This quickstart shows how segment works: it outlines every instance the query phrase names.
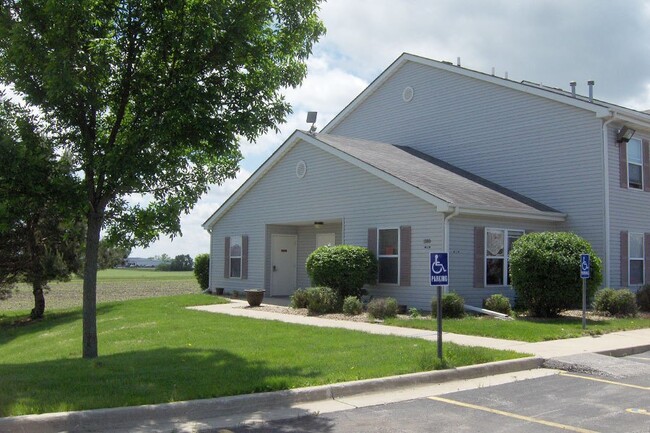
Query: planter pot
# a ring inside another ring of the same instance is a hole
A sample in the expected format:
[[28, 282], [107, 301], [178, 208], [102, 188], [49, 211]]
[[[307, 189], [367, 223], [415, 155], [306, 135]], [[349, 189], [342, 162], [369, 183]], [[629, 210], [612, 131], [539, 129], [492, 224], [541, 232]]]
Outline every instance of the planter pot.
[[215, 291], [216, 295], [223, 295], [224, 293], [224, 288], [222, 287], [218, 287], [214, 289], [216, 290]]
[[251, 307], [256, 307], [261, 305], [264, 296], [265, 290], [259, 289], [249, 289], [244, 291], [246, 295], [246, 299]]

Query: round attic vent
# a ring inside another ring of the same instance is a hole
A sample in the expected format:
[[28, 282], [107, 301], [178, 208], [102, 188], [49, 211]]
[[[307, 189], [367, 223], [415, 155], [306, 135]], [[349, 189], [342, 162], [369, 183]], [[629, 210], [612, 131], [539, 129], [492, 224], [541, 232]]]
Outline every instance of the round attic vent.
[[301, 160], [297, 163], [296, 168], [296, 176], [300, 179], [301, 179], [306, 175], [307, 169], [305, 161]]
[[414, 93], [414, 91], [412, 87], [408, 86], [403, 91], [402, 97], [404, 101], [405, 102], [409, 102], [413, 99]]

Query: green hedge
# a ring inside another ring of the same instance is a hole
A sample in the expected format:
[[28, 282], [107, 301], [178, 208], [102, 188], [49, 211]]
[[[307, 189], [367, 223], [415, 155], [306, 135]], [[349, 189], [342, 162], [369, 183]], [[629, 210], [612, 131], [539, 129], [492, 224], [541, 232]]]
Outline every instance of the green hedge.
[[201, 289], [204, 290], [208, 288], [209, 284], [209, 272], [210, 254], [200, 254], [195, 257], [194, 262], [194, 267], [193, 271], [195, 275]]
[[377, 269], [377, 262], [375, 257], [367, 248], [349, 245], [340, 245], [336, 246], [321, 246], [309, 255], [306, 264], [306, 269], [313, 285], [329, 287], [337, 291], [341, 299], [351, 296], [359, 297], [363, 295], [363, 287], [365, 283], [372, 284], [376, 281]]
[[528, 233], [514, 242], [509, 258], [512, 284], [518, 298], [534, 317], [554, 317], [561, 311], [581, 305], [582, 293], [582, 281], [580, 277], [580, 254], [591, 254], [591, 274], [587, 282], [587, 295], [590, 299], [602, 282], [601, 261], [587, 241], [573, 233], [561, 232]]

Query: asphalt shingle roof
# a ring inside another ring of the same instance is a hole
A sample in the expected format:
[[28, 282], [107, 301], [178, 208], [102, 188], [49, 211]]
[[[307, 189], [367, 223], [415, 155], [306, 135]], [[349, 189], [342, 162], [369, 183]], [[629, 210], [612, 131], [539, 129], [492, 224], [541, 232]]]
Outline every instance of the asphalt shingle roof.
[[435, 197], [456, 206], [474, 208], [487, 208], [523, 212], [559, 212], [552, 208], [445, 162], [409, 147], [392, 145], [385, 143], [326, 134], [316, 134], [316, 139], [324, 143]]

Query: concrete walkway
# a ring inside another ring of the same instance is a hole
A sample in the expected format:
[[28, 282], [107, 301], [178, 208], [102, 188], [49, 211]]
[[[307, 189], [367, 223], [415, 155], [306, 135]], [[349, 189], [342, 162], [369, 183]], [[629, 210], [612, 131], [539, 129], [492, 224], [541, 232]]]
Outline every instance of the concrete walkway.
[[[460, 390], [475, 389], [555, 374], [557, 370], [540, 368], [546, 359], [564, 357], [559, 364], [574, 362], [570, 356], [590, 357], [582, 354], [595, 352], [620, 356], [650, 350], [650, 328], [634, 331], [618, 332], [599, 336], [535, 343], [528, 343], [447, 333], [443, 333], [443, 340], [463, 345], [479, 346], [516, 351], [535, 355], [534, 357], [435, 371], [273, 392], [152, 405], [0, 418], [0, 433], [95, 432], [99, 433], [156, 432], [164, 433], [229, 432], [222, 427], [332, 412], [444, 394]], [[436, 341], [436, 332], [389, 326], [378, 324], [319, 318], [269, 312], [249, 307], [245, 301], [234, 301], [228, 304], [190, 307], [195, 310], [268, 320], [274, 320], [305, 325], [347, 329], [376, 334], [401, 336]]]
[[[512, 350], [533, 355], [544, 359], [586, 353], [607, 353], [622, 354], [627, 349], [647, 346], [650, 350], [650, 328], [637, 330], [616, 332], [602, 335], [533, 343], [448, 333], [443, 331], [443, 341], [469, 346], [478, 346], [504, 350]], [[382, 335], [390, 335], [423, 339], [431, 341], [437, 341], [437, 332], [424, 330], [383, 325], [378, 323], [357, 322], [287, 314], [264, 311], [249, 307], [245, 301], [233, 300], [232, 303], [192, 307], [190, 309], [265, 320], [272, 320], [305, 325], [346, 329]]]

